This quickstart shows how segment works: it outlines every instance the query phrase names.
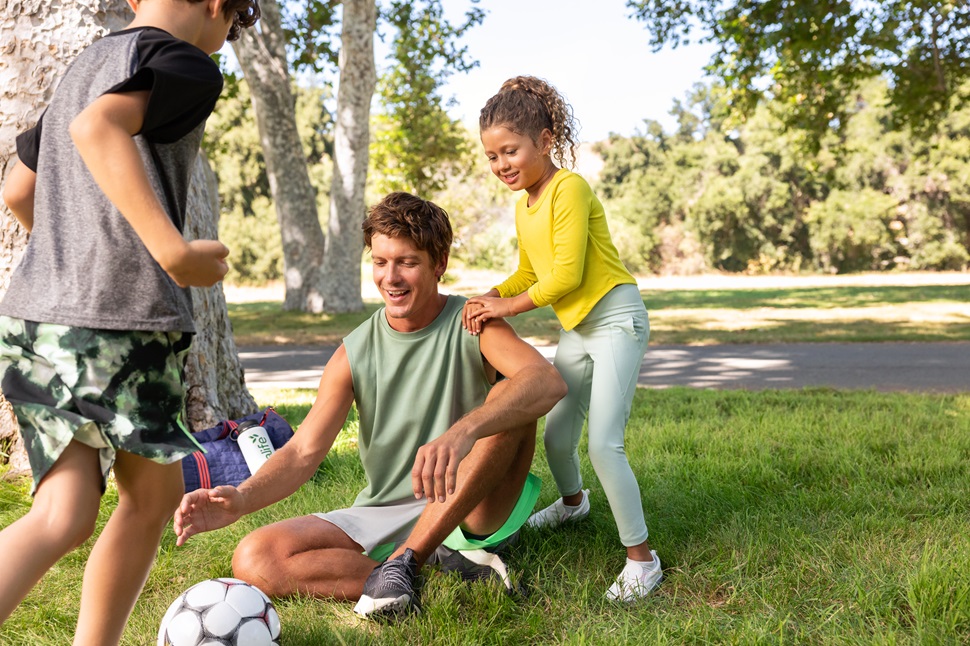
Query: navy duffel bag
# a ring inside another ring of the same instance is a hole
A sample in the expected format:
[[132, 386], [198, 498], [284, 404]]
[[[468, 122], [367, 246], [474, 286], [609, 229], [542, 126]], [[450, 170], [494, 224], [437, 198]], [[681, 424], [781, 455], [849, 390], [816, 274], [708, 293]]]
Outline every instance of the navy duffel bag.
[[201, 488], [207, 489], [221, 485], [237, 485], [250, 476], [250, 471], [236, 438], [239, 425], [257, 424], [265, 429], [274, 449], [279, 449], [295, 434], [288, 422], [271, 407], [259, 412], [253, 413], [237, 420], [224, 420], [214, 427], [191, 434], [206, 452], [197, 451], [184, 458], [182, 464], [186, 493]]

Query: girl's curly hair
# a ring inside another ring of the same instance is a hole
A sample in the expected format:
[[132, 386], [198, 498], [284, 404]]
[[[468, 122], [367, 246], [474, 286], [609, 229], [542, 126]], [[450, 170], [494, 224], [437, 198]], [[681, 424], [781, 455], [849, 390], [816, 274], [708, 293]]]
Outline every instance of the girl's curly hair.
[[505, 81], [498, 93], [489, 99], [481, 111], [479, 120], [480, 132], [495, 127], [505, 127], [518, 134], [529, 136], [537, 145], [542, 129], [550, 129], [553, 140], [551, 155], [560, 167], [574, 167], [576, 160], [576, 150], [579, 125], [573, 114], [573, 110], [556, 88], [543, 79], [530, 76], [518, 76]]

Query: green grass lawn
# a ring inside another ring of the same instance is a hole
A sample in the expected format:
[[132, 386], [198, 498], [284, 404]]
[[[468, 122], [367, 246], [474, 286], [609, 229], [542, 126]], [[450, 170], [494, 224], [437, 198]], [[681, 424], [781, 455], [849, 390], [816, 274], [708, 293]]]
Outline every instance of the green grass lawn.
[[[649, 290], [641, 293], [651, 317], [651, 345], [688, 344], [818, 342], [970, 341], [970, 287], [963, 285], [908, 286], [824, 287], [688, 290]], [[352, 315], [316, 315], [282, 311], [280, 302], [230, 303], [229, 310], [237, 343], [244, 345], [281, 344], [335, 344], [380, 306], [377, 302], [368, 302], [364, 313]], [[559, 325], [551, 308], [545, 307], [508, 319], [520, 335], [538, 343], [552, 343], [558, 340]]]
[[[587, 521], [556, 531], [527, 531], [506, 559], [529, 595], [513, 599], [485, 584], [462, 585], [455, 577], [431, 575], [423, 591], [424, 613], [394, 627], [355, 620], [350, 603], [298, 599], [278, 601], [286, 646], [333, 644], [833, 644], [963, 644], [970, 639], [970, 396], [842, 392], [825, 389], [763, 392], [641, 389], [637, 392], [626, 448], [640, 483], [653, 545], [664, 564], [665, 579], [646, 602], [628, 607], [607, 603], [602, 596], [625, 557], [602, 492], [588, 461], [584, 461], [586, 483], [592, 490], [593, 512]], [[350, 425], [312, 482], [291, 498], [223, 530], [193, 538], [187, 546], [176, 549], [172, 532], [166, 534], [156, 566], [130, 623], [124, 644], [153, 645], [158, 622], [169, 602], [190, 585], [205, 578], [229, 575], [232, 548], [247, 531], [273, 520], [349, 504], [364, 482]], [[0, 645], [69, 644], [77, 612], [82, 571], [90, 542], [59, 563], [0, 630]], [[274, 404], [295, 425], [306, 416], [313, 392], [259, 390], [257, 400]], [[28, 482], [0, 483], [0, 527], [20, 516], [29, 508]], [[542, 506], [556, 497], [540, 444], [533, 470], [543, 478]], [[102, 523], [116, 500], [111, 487], [102, 513]]]

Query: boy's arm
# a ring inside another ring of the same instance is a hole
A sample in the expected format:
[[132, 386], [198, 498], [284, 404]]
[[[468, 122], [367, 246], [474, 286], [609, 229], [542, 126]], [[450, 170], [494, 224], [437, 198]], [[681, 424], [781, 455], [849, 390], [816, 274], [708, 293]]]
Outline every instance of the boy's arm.
[[222, 486], [211, 489], [200, 489], [186, 494], [175, 513], [174, 527], [178, 545], [184, 544], [192, 535], [223, 527], [248, 514], [280, 501], [296, 491], [313, 476], [328, 453], [345, 422], [354, 398], [351, 373], [345, 349], [340, 346], [328, 363], [321, 379], [317, 396], [309, 413], [292, 438], [266, 461], [255, 474], [236, 487]]
[[3, 200], [8, 208], [27, 231], [31, 231], [33, 224], [34, 195], [36, 183], [36, 173], [22, 162], [17, 162], [11, 171], [3, 188]]
[[226, 257], [229, 250], [218, 241], [206, 240], [186, 241], [175, 226], [157, 198], [133, 137], [142, 127], [150, 95], [148, 91], [110, 93], [102, 95], [81, 112], [70, 125], [70, 133], [75, 146], [99, 187], [127, 220], [155, 260], [181, 286], [208, 286], [220, 281], [227, 271]]

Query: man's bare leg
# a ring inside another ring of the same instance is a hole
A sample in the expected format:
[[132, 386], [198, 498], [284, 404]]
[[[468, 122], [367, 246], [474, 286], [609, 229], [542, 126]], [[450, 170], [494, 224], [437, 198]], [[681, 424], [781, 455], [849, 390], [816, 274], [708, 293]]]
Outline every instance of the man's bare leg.
[[235, 576], [256, 586], [270, 596], [277, 597], [304, 594], [320, 598], [355, 600], [359, 598], [364, 582], [377, 563], [362, 554], [362, 548], [337, 526], [316, 516], [309, 515], [282, 521], [257, 529], [242, 540], [233, 554], [233, 571]]
[[[498, 530], [507, 520], [520, 496], [531, 465], [535, 449], [536, 427], [534, 423], [479, 440], [459, 466], [456, 490], [445, 502], [429, 502], [408, 538], [389, 558], [395, 558], [409, 548], [413, 551], [418, 564], [422, 564], [457, 526], [475, 535], [488, 535]], [[490, 391], [489, 398], [495, 396], [505, 384], [500, 382]]]
[[[419, 569], [434, 551], [457, 526], [475, 535], [489, 535], [501, 528], [508, 519], [520, 496], [532, 461], [535, 447], [535, 422], [512, 429], [478, 440], [459, 466], [455, 491], [443, 502], [428, 502], [406, 541], [391, 555], [388, 561], [373, 570], [364, 583], [360, 600], [353, 611], [361, 617], [392, 618], [412, 611], [416, 608], [415, 581]], [[499, 573], [494, 563], [486, 565], [498, 572], [509, 586], [503, 564]], [[491, 396], [505, 384], [500, 384], [492, 391]]]

